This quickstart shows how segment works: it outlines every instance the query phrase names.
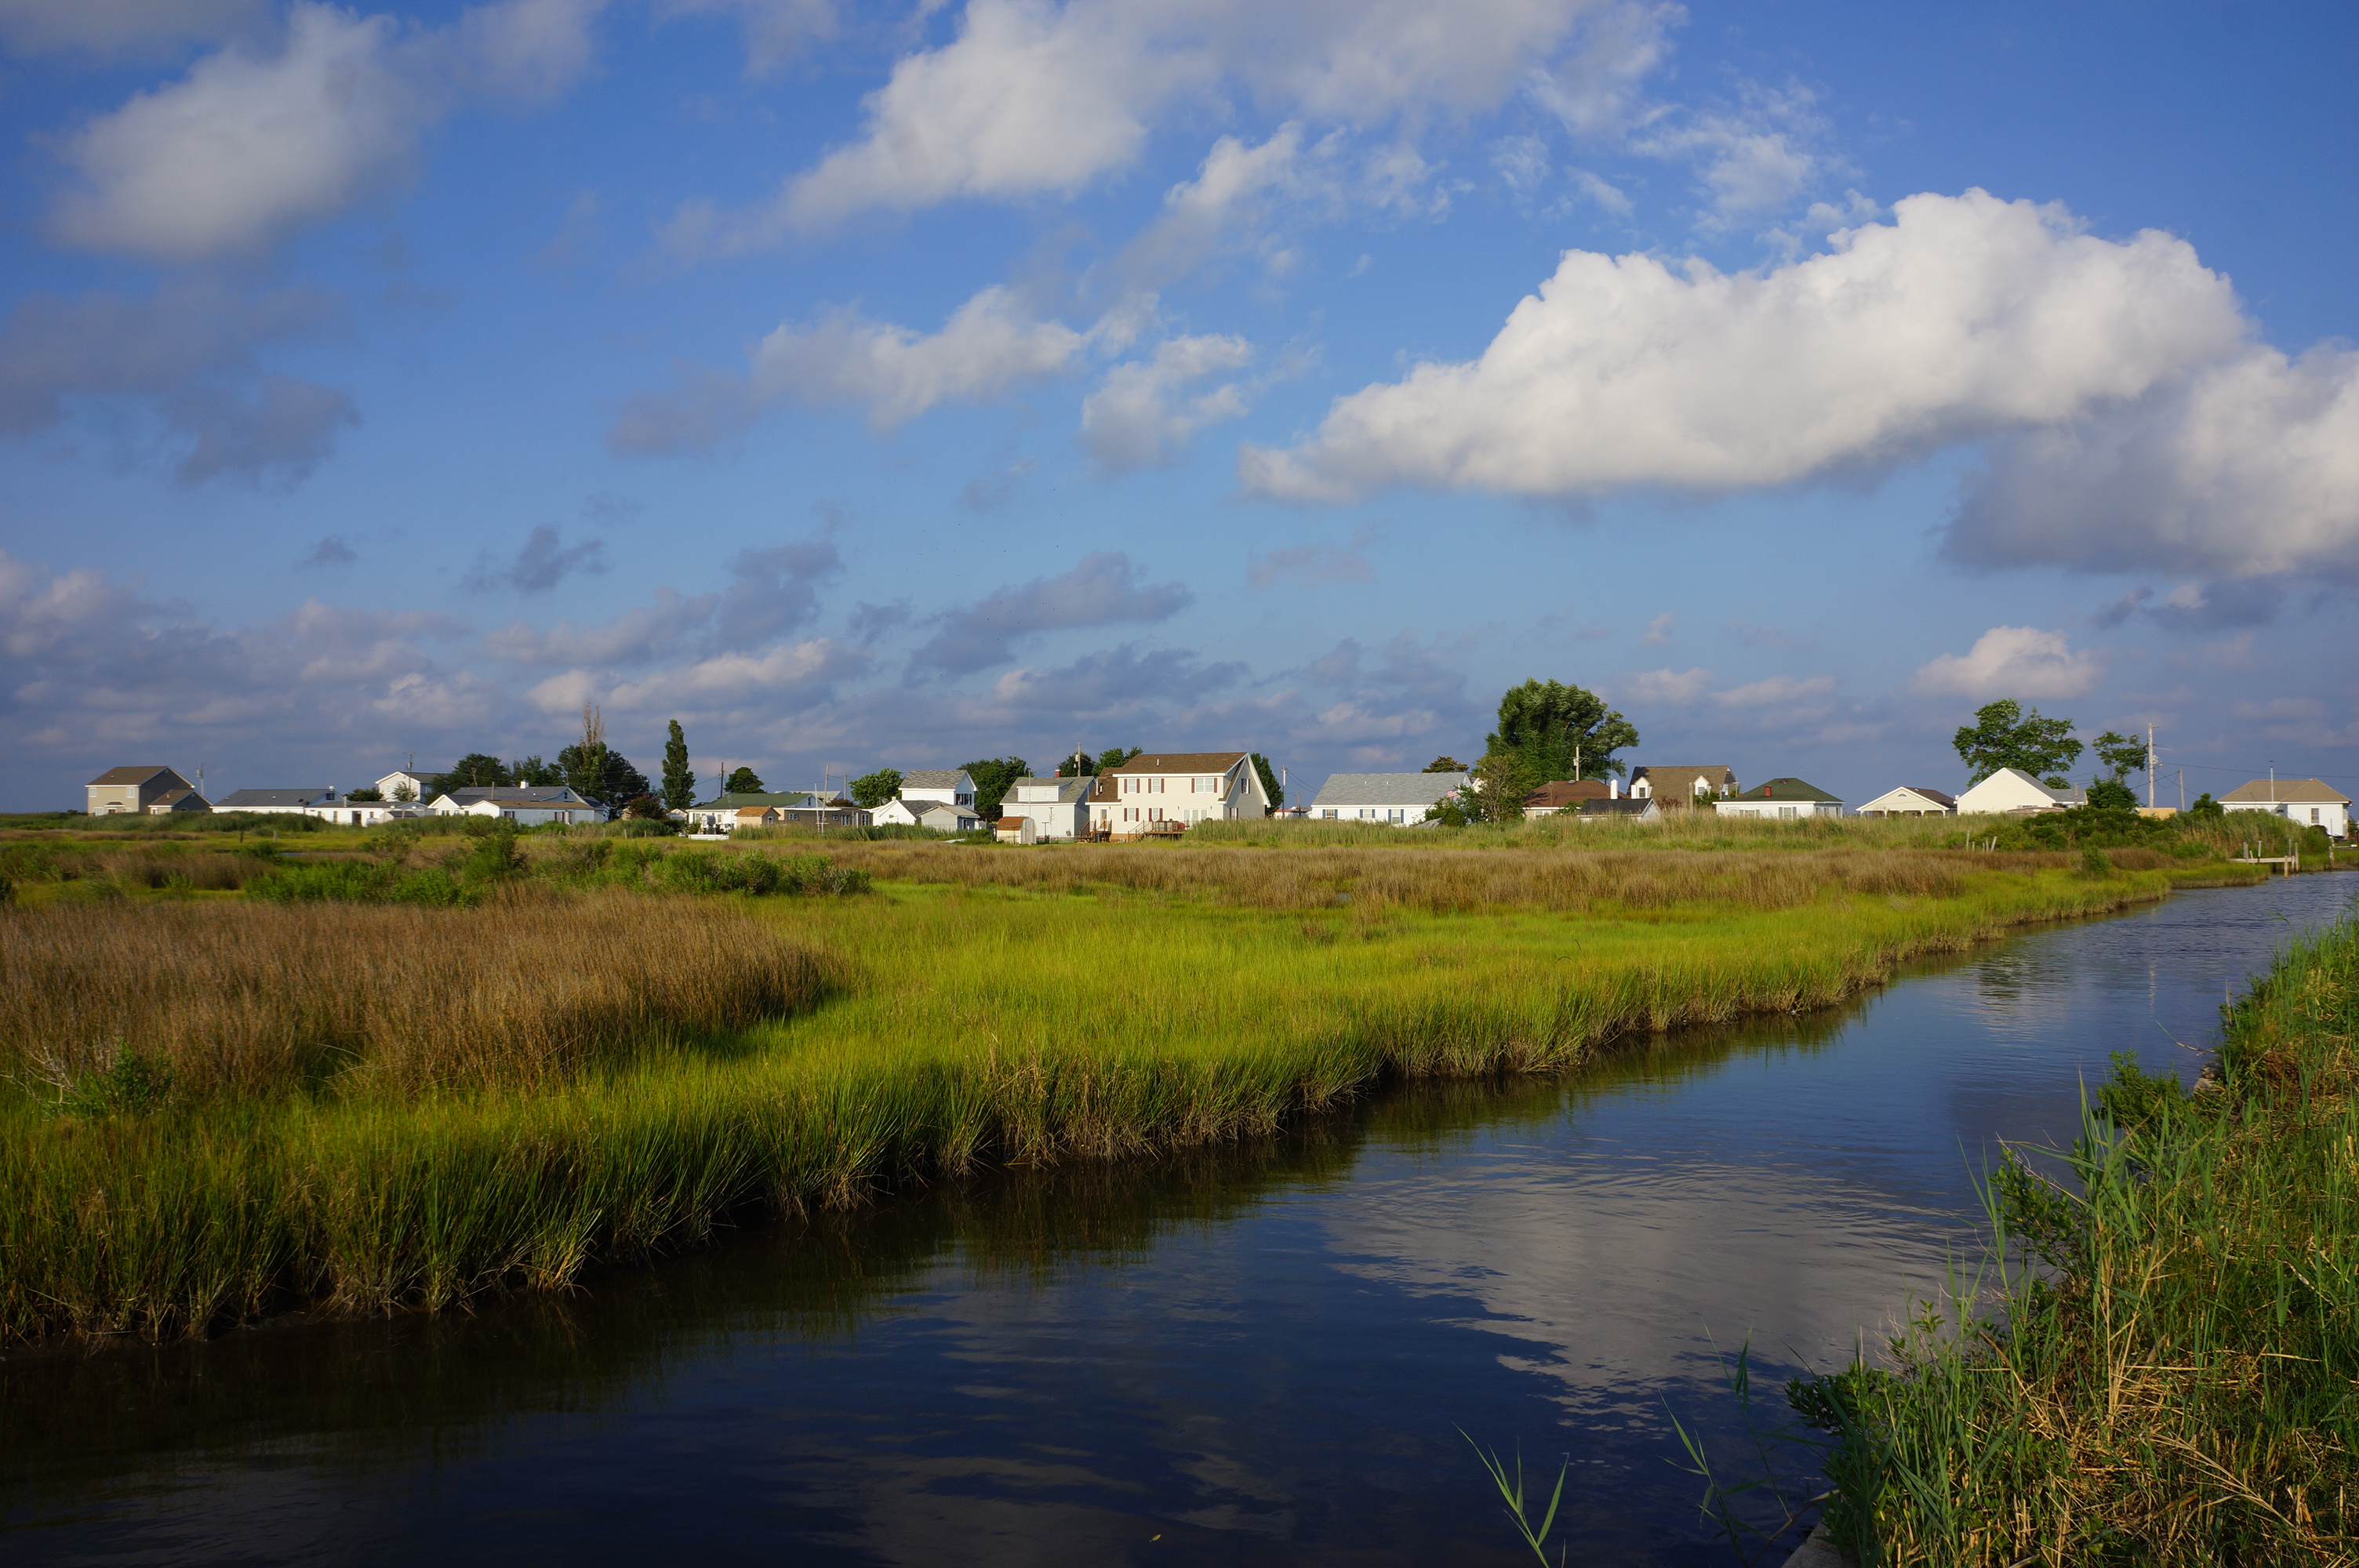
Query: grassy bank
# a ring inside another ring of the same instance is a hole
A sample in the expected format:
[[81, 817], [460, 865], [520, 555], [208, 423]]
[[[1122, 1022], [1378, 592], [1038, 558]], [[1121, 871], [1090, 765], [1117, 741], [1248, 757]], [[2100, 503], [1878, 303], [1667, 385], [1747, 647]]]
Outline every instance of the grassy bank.
[[129, 891], [109, 899], [35, 899], [0, 913], [0, 957], [10, 979], [0, 1058], [17, 1087], [0, 1101], [0, 1335], [22, 1341], [69, 1331], [173, 1334], [308, 1302], [360, 1311], [451, 1305], [481, 1292], [562, 1286], [592, 1262], [692, 1240], [737, 1209], [852, 1204], [878, 1185], [1003, 1162], [1112, 1156], [1263, 1132], [1397, 1075], [1475, 1075], [1565, 1066], [1615, 1035], [1828, 1004], [1879, 981], [1908, 957], [1962, 948], [2015, 923], [2095, 913], [2162, 895], [2177, 874], [2160, 856], [2092, 875], [2077, 858], [1893, 851], [1692, 855], [1320, 849], [1297, 854], [1112, 847], [1034, 854], [910, 844], [831, 845], [832, 886], [879, 890], [818, 899], [647, 892], [674, 883], [658, 864], [565, 863], [560, 841], [471, 908]]
[[1925, 1309], [1882, 1369], [1864, 1366], [1796, 1389], [1796, 1406], [1837, 1436], [1827, 1517], [1841, 1544], [1864, 1564], [2347, 1564], [2359, 1560], [2359, 925], [2348, 922], [2290, 947], [2227, 1013], [2222, 1088], [2186, 1096], [2174, 1079], [2144, 1077], [2125, 1059], [2091, 1113], [2062, 1186], [2012, 1162], [1993, 1184], [1999, 1278], [1993, 1292]]

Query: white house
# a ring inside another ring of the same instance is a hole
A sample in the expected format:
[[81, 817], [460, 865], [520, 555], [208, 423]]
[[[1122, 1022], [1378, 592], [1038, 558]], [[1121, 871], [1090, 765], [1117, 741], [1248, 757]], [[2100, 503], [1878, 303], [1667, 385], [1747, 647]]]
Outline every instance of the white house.
[[1428, 810], [1468, 784], [1471, 774], [1463, 772], [1389, 773], [1331, 773], [1311, 806], [1310, 816], [1317, 820], [1341, 820], [1409, 825], [1424, 822]]
[[1658, 820], [1662, 815], [1657, 801], [1647, 796], [1585, 797], [1576, 801], [1578, 819], [1584, 824], [1618, 820], [1651, 822]]
[[1946, 793], [1926, 786], [1898, 786], [1862, 806], [1856, 813], [1862, 816], [1912, 816], [1953, 815], [1957, 809], [1957, 800]]
[[408, 770], [397, 770], [375, 780], [375, 787], [386, 801], [400, 803], [413, 802], [425, 806], [435, 794], [436, 775]]
[[870, 819], [874, 826], [915, 826], [952, 832], [968, 831], [980, 826], [981, 819], [970, 804], [962, 806], [943, 800], [920, 797], [913, 800], [905, 795], [871, 809]]
[[2022, 770], [2004, 767], [1973, 784], [1955, 799], [1956, 815], [1990, 815], [2064, 809], [2085, 804], [2085, 793], [2071, 788], [2053, 789]]
[[1087, 774], [1071, 777], [1022, 777], [1014, 781], [1002, 803], [998, 826], [1003, 837], [1011, 832], [1019, 833], [1018, 821], [1030, 821], [1032, 837], [1016, 841], [1071, 840], [1088, 832], [1089, 797], [1096, 779]]
[[377, 827], [392, 822], [420, 817], [433, 814], [431, 808], [419, 802], [358, 801], [344, 797], [332, 797], [328, 801], [306, 807], [303, 813], [332, 825], [353, 827]]
[[1636, 766], [1630, 770], [1627, 795], [1634, 799], [1656, 799], [1665, 807], [1697, 805], [1735, 796], [1741, 788], [1733, 769], [1722, 764], [1707, 765]]
[[964, 769], [948, 770], [912, 770], [905, 773], [898, 795], [903, 802], [937, 802], [961, 807], [972, 807], [975, 803], [975, 784]]
[[1119, 839], [1180, 832], [1194, 823], [1206, 820], [1257, 819], [1266, 816], [1272, 805], [1248, 752], [1144, 754], [1097, 775], [1089, 798], [1092, 832]]
[[241, 789], [224, 797], [215, 807], [221, 811], [266, 814], [310, 815], [315, 808], [335, 801], [338, 797], [332, 787]]
[[1797, 777], [1780, 776], [1734, 796], [1713, 800], [1713, 807], [1720, 816], [1792, 820], [1817, 816], [1841, 816], [1843, 801]]
[[605, 809], [584, 799], [566, 785], [518, 787], [469, 787], [444, 793], [431, 804], [434, 815], [464, 815], [512, 821], [521, 827], [588, 824], [606, 821]]
[[2217, 798], [2228, 811], [2260, 810], [2279, 816], [2301, 826], [2320, 826], [2335, 838], [2348, 836], [2350, 798], [2315, 778], [2254, 780]]

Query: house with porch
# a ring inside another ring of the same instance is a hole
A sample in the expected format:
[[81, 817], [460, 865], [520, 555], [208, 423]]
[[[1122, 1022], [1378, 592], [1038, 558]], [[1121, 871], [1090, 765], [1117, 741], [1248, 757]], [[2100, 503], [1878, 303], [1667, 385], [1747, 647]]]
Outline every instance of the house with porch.
[[1929, 786], [1898, 786], [1858, 807], [1856, 815], [1863, 816], [1913, 816], [1954, 815], [1958, 803], [1951, 795]]
[[1783, 776], [1772, 779], [1750, 791], [1712, 802], [1715, 811], [1724, 816], [1745, 816], [1786, 821], [1819, 816], [1840, 816], [1843, 806], [1841, 799], [1796, 777]]
[[1089, 799], [1092, 835], [1119, 840], [1180, 833], [1199, 821], [1256, 819], [1266, 816], [1272, 805], [1248, 752], [1222, 752], [1144, 754], [1097, 774]]
[[1310, 806], [1310, 816], [1317, 820], [1354, 821], [1408, 826], [1425, 822], [1427, 811], [1468, 785], [1471, 775], [1464, 772], [1391, 773], [1339, 773], [1329, 776]]

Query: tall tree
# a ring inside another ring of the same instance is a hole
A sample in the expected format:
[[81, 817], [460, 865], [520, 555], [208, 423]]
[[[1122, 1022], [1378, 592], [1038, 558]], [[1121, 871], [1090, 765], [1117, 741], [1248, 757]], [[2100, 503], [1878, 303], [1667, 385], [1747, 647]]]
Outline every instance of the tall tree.
[[515, 785], [532, 787], [555, 787], [566, 784], [564, 770], [557, 764], [544, 762], [538, 754], [532, 754], [511, 762], [507, 767]]
[[1084, 751], [1077, 748], [1076, 752], [1060, 763], [1056, 776], [1065, 778], [1094, 775], [1098, 769], [1095, 760]]
[[558, 762], [565, 775], [565, 783], [585, 799], [605, 805], [605, 765], [608, 750], [604, 736], [602, 713], [597, 706], [585, 700], [582, 708], [582, 734], [578, 741], [560, 752]]
[[2053, 788], [2068, 787], [2066, 773], [2083, 751], [2082, 743], [2072, 737], [2072, 720], [2042, 717], [2035, 706], [2027, 711], [2015, 699], [1997, 699], [1977, 709], [1975, 725], [1960, 728], [1953, 736], [1953, 746], [1970, 770], [1970, 782], [1978, 784], [2002, 768], [2012, 767], [2043, 780]]
[[897, 769], [883, 768], [853, 779], [848, 784], [849, 794], [855, 804], [864, 809], [873, 810], [898, 795], [904, 782], [904, 775]]
[[1576, 686], [1534, 679], [1508, 690], [1499, 701], [1497, 730], [1486, 739], [1489, 752], [1515, 753], [1539, 783], [1556, 779], [1601, 778], [1624, 771], [1614, 753], [1639, 744], [1639, 733], [1619, 712], [1607, 708], [1593, 693]]
[[1468, 771], [1467, 765], [1453, 757], [1444, 754], [1436, 758], [1420, 771], [1427, 773], [1457, 773]]
[[514, 783], [513, 776], [506, 765], [495, 757], [486, 753], [473, 752], [463, 756], [437, 780], [437, 794], [461, 788], [506, 787]]
[[2147, 765], [2147, 744], [2143, 738], [2127, 736], [2109, 730], [2098, 736], [2092, 748], [2099, 762], [2110, 770], [2110, 778], [2115, 782], [2124, 782]]
[[974, 782], [976, 788], [974, 804], [978, 816], [987, 820], [996, 820], [1007, 791], [1016, 779], [1030, 775], [1029, 764], [1020, 757], [1012, 756], [986, 759], [963, 763], [963, 769]]
[[690, 759], [682, 727], [679, 720], [673, 719], [669, 722], [662, 772], [664, 803], [670, 809], [684, 810], [694, 805], [694, 776], [690, 769]]
[[749, 765], [740, 765], [727, 776], [723, 787], [724, 794], [757, 794], [765, 792], [765, 787], [759, 776]]
[[1251, 758], [1273, 808], [1283, 805], [1285, 793], [1268, 759], [1258, 752], [1251, 753]]
[[1136, 746], [1126, 748], [1116, 746], [1102, 752], [1097, 758], [1094, 772], [1103, 773], [1136, 758], [1143, 753], [1143, 749]]
[[1472, 773], [1473, 812], [1484, 821], [1509, 822], [1522, 819], [1526, 797], [1541, 784], [1557, 775], [1540, 771], [1519, 751], [1495, 749], [1486, 753]]

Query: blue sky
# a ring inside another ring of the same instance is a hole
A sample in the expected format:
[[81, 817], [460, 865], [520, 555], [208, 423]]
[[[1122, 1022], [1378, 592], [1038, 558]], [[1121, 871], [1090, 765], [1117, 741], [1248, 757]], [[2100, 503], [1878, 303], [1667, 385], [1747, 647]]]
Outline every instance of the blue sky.
[[363, 782], [405, 761], [558, 751], [589, 700], [644, 769], [679, 718], [701, 775], [748, 762], [776, 785], [1015, 752], [1045, 767], [1071, 745], [1263, 750], [1294, 783], [1479, 753], [1500, 690], [1534, 676], [1596, 688], [1639, 727], [1636, 762], [1732, 763], [1745, 782], [1792, 773], [1857, 801], [1898, 783], [1962, 784], [1947, 736], [1982, 700], [2013, 695], [2098, 730], [2159, 724], [2168, 801], [2276, 767], [2359, 789], [2352, 604], [2359, 572], [2357, 16], [2349, 7], [1674, 5], [1597, 0], [956, 2], [864, 9], [821, 0], [529, 0], [385, 11], [245, 0], [0, 0], [6, 287], [0, 333], [0, 807], [75, 805], [82, 780], [122, 762], [205, 767], [210, 788]]

